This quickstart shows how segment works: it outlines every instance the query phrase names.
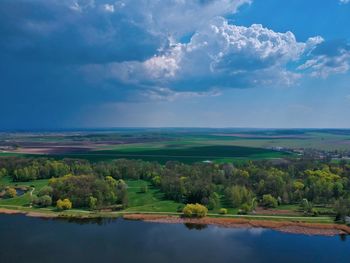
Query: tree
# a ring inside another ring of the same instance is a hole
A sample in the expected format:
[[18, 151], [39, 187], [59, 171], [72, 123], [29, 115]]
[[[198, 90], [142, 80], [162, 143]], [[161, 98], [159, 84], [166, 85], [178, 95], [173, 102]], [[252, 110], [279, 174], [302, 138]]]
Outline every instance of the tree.
[[218, 195], [215, 191], [210, 197], [208, 203], [208, 208], [209, 210], [213, 210], [219, 207], [220, 203], [220, 198], [219, 193]]
[[96, 198], [92, 196], [90, 196], [89, 201], [89, 207], [91, 210], [95, 210], [97, 206], [98, 201], [97, 198]]
[[48, 195], [45, 195], [41, 196], [33, 196], [32, 201], [32, 203], [36, 206], [42, 207], [46, 207], [52, 205], [52, 198]]
[[207, 215], [208, 209], [204, 206], [200, 204], [196, 203], [197, 204], [188, 204], [184, 207], [183, 211], [183, 215], [186, 217], [195, 217], [199, 218], [204, 217]]
[[0, 171], [0, 180], [3, 176], [4, 177], [8, 175], [7, 169], [3, 168], [1, 168]]
[[317, 216], [319, 214], [317, 210], [314, 208], [312, 203], [310, 202], [305, 198], [301, 201], [300, 207], [301, 205], [301, 208], [304, 213], [304, 214], [308, 215]]
[[238, 212], [239, 214], [243, 214], [245, 215], [252, 211], [253, 209], [251, 204], [245, 203], [240, 207], [240, 208]]
[[63, 210], [67, 210], [72, 208], [72, 203], [69, 199], [65, 198], [67, 199], [61, 200], [62, 199], [57, 200], [56, 206], [58, 210], [62, 211]]
[[334, 209], [336, 214], [336, 221], [343, 222], [345, 222], [346, 217], [350, 216], [350, 198], [347, 199], [341, 198], [340, 199], [336, 201], [334, 205]]
[[13, 198], [17, 196], [17, 192], [15, 188], [9, 187], [7, 187], [5, 191], [5, 197], [8, 198]]
[[247, 203], [251, 203], [253, 198], [253, 193], [245, 187], [236, 185], [235, 186], [228, 188], [225, 191], [225, 196], [227, 200], [228, 200], [232, 207], [237, 208], [241, 206], [242, 204]]
[[[73, 203], [75, 207], [90, 207], [90, 196], [97, 198], [97, 206], [104, 206], [113, 205], [118, 202], [122, 203], [122, 200], [125, 200], [125, 195], [127, 195], [126, 186], [121, 182], [117, 181], [111, 177], [103, 179], [99, 178], [94, 175], [83, 175], [75, 176], [71, 175], [67, 175], [59, 178], [54, 178], [50, 179], [49, 184], [53, 190], [52, 196], [54, 201], [63, 198], [68, 198]], [[119, 200], [119, 197], [123, 197], [124, 198]]]
[[40, 189], [37, 195], [40, 197], [41, 196], [46, 196], [44, 195], [51, 196], [53, 191], [52, 187], [48, 186], [44, 186], [44, 187]]
[[264, 207], [269, 208], [276, 208], [278, 205], [278, 203], [276, 199], [270, 194], [265, 194], [267, 195], [263, 195], [262, 204]]
[[228, 210], [225, 208], [221, 208], [219, 212], [219, 213], [224, 215], [227, 214]]

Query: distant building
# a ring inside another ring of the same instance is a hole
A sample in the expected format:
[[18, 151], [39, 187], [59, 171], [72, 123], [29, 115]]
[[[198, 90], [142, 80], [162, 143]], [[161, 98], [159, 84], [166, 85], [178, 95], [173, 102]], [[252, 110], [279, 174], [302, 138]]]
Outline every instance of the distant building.
[[213, 162], [209, 160], [205, 160], [204, 162], [203, 160], [203, 163], [210, 164], [214, 163]]

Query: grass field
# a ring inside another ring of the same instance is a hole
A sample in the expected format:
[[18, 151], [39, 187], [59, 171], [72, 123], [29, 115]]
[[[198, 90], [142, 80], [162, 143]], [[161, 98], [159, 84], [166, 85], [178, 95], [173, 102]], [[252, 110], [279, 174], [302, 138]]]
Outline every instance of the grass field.
[[185, 163], [190, 163], [204, 161], [208, 160], [218, 162], [231, 162], [237, 160], [246, 160], [281, 158], [291, 156], [289, 153], [260, 148], [239, 146], [221, 145], [217, 145], [216, 142], [194, 142], [184, 141], [175, 143], [171, 141], [169, 142], [137, 144], [131, 144], [116, 146], [110, 146], [106, 149], [97, 150], [84, 153], [79, 153], [59, 155], [54, 156], [57, 158], [62, 158], [66, 157], [73, 158], [80, 158], [87, 159], [91, 161], [98, 161], [122, 158], [133, 159], [141, 159], [147, 161], [156, 161], [160, 163], [164, 163], [168, 161], [179, 161]]
[[[113, 217], [120, 216], [125, 213], [144, 213], [170, 215], [180, 215], [180, 212], [184, 205], [177, 202], [165, 199], [163, 194], [159, 190], [152, 187], [147, 181], [141, 180], [127, 180], [129, 204], [127, 209], [116, 212], [93, 212], [83, 209], [73, 209], [62, 212], [61, 216], [73, 218], [79, 218], [86, 217], [90, 218], [99, 217]], [[318, 223], [333, 223], [333, 217], [329, 216], [311, 217], [307, 217], [295, 215], [286, 216], [282, 215], [263, 215], [259, 214], [253, 215], [238, 215], [238, 209], [228, 208], [228, 215], [219, 215], [219, 209], [209, 211], [208, 216], [213, 217], [244, 218], [254, 220], [288, 221]], [[3, 208], [28, 212], [38, 212], [46, 214], [52, 214], [57, 213], [55, 207], [39, 208], [29, 207], [31, 195], [29, 191], [21, 196], [8, 199], [0, 199], [0, 208]], [[35, 191], [39, 190], [48, 183], [48, 180], [38, 180], [30, 182], [18, 183], [13, 182], [8, 178], [2, 178], [0, 181], [1, 184], [9, 186], [30, 186], [35, 188]], [[287, 206], [280, 206], [276, 211], [280, 209], [297, 212], [299, 208], [297, 205], [289, 205]], [[141, 188], [147, 184], [148, 190], [142, 193]], [[225, 204], [222, 199], [221, 207], [225, 207]]]
[[[164, 194], [157, 189], [153, 188], [150, 183], [142, 180], [127, 180], [126, 182], [128, 186], [128, 192], [129, 206], [125, 211], [131, 212], [135, 211], [138, 212], [142, 211], [143, 212], [177, 212], [178, 208], [183, 206], [183, 204], [173, 201], [164, 199]], [[142, 193], [140, 190], [143, 185], [148, 185], [148, 190], [146, 193]]]
[[[38, 191], [43, 187], [47, 185], [48, 183], [48, 179], [38, 180], [33, 181], [29, 182], [12, 182], [12, 181], [9, 177], [5, 177], [0, 179], [0, 185], [10, 186], [14, 187], [15, 186], [25, 186], [29, 187], [34, 188], [33, 194]], [[0, 199], [0, 206], [3, 205], [24, 206], [29, 206], [31, 199], [30, 191], [27, 191], [26, 193], [20, 196], [14, 197], [16, 198], [4, 199]]]
[[[163, 194], [157, 189], [153, 188], [148, 182], [141, 180], [128, 180], [126, 182], [128, 186], [128, 193], [129, 205], [126, 211], [131, 212], [131, 211], [146, 212], [176, 212], [180, 206], [182, 208], [182, 204], [169, 200], [165, 199]], [[48, 184], [48, 179], [38, 180], [33, 181], [29, 182], [12, 182], [9, 177], [5, 177], [0, 179], [0, 184], [7, 186], [26, 186], [35, 188], [33, 194]], [[31, 196], [30, 195], [30, 190], [21, 196], [13, 198], [7, 199], [0, 199], [0, 206], [19, 206], [28, 207], [30, 203]], [[148, 191], [145, 193], [141, 193], [140, 188], [145, 185], [149, 186], [148, 187]]]
[[263, 130], [241, 129], [126, 129], [109, 131], [53, 133], [35, 133], [23, 134], [19, 133], [0, 135], [0, 142], [8, 147], [17, 146], [15, 150], [4, 151], [0, 152], [0, 156], [25, 156], [36, 157], [73, 158], [87, 159], [91, 161], [100, 161], [120, 158], [139, 159], [164, 163], [170, 160], [188, 163], [209, 160], [216, 162], [234, 162], [244, 160], [283, 158], [291, 155], [285, 152], [271, 150], [271, 148], [278, 147], [293, 149], [312, 149], [328, 151], [350, 151], [350, 130]]

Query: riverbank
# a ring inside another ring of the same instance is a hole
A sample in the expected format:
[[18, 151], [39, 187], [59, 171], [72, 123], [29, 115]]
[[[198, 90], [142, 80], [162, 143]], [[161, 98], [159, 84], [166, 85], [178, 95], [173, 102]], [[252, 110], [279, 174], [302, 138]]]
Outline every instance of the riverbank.
[[140, 220], [148, 222], [177, 224], [179, 223], [188, 224], [209, 225], [213, 225], [221, 227], [234, 228], [266, 228], [275, 230], [286, 233], [302, 234], [307, 235], [315, 235], [332, 236], [344, 234], [350, 234], [350, 227], [342, 224], [332, 224], [310, 223], [303, 222], [283, 221], [279, 221], [255, 219], [235, 218], [230, 218], [208, 217], [197, 219], [199, 218], [184, 218], [177, 216], [156, 215], [146, 214], [124, 214], [122, 218], [132, 220]]
[[114, 212], [107, 212], [71, 211], [56, 212], [49, 210], [45, 211], [39, 210], [34, 210], [29, 208], [25, 210], [23, 209], [0, 208], [0, 213], [5, 214], [23, 214], [30, 217], [49, 218], [85, 219], [102, 218], [113, 218], [122, 217], [129, 220], [141, 220], [147, 222], [179, 224], [215, 225], [215, 226], [231, 228], [266, 228], [276, 230], [282, 232], [309, 235], [316, 235], [331, 236], [345, 234], [350, 234], [350, 227], [342, 224], [311, 222], [306, 222], [294, 220], [289, 220], [278, 217], [271, 217], [264, 219], [260, 218], [244, 217], [239, 218], [212, 216], [199, 219], [193, 218], [182, 218], [180, 214], [154, 213]]

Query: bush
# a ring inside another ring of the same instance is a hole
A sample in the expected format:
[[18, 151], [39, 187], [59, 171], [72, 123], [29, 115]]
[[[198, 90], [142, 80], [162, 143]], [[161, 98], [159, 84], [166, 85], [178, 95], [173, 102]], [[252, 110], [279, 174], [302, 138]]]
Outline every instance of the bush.
[[317, 209], [313, 208], [311, 210], [311, 214], [314, 218], [315, 217], [319, 216], [319, 211]]
[[7, 170], [5, 168], [1, 168], [0, 171], [0, 178], [7, 176], [8, 174]]
[[221, 208], [219, 211], [220, 214], [224, 215], [228, 213], [227, 209], [225, 208]]
[[177, 207], [177, 212], [182, 212], [184, 208], [184, 204], [183, 206], [182, 204]]
[[272, 195], [268, 194], [267, 195], [263, 195], [262, 205], [267, 208], [276, 208], [278, 206], [278, 202], [277, 201]]
[[199, 218], [204, 217], [207, 215], [208, 209], [204, 206], [200, 204], [196, 203], [198, 204], [188, 204], [184, 207], [183, 211], [183, 215], [186, 217], [195, 217]]
[[37, 197], [45, 196], [45, 195], [49, 196], [53, 196], [52, 195], [53, 190], [52, 187], [48, 186], [44, 186], [44, 187], [40, 189], [37, 195], [39, 196]]
[[89, 201], [89, 207], [91, 210], [95, 210], [97, 208], [97, 204], [98, 202], [97, 198], [96, 198], [92, 196], [90, 196]]
[[67, 199], [61, 200], [62, 199], [57, 200], [56, 206], [58, 210], [67, 210], [72, 208], [72, 203], [69, 199], [65, 198]]
[[213, 210], [219, 207], [220, 205], [220, 196], [215, 192], [209, 197], [208, 204], [208, 208], [209, 210]]
[[46, 207], [52, 205], [52, 198], [48, 195], [45, 195], [41, 196], [33, 196], [32, 201], [32, 203], [36, 206], [42, 207]]
[[242, 205], [238, 212], [240, 214], [245, 214], [245, 215], [252, 211], [252, 206], [246, 203]]
[[313, 206], [311, 202], [310, 202], [305, 198], [303, 199], [302, 200], [300, 204], [300, 206], [304, 214], [312, 214]]
[[228, 201], [232, 207], [236, 208], [241, 206], [242, 204], [247, 203], [251, 203], [253, 199], [253, 192], [245, 187], [243, 186], [235, 185], [231, 187], [230, 187], [225, 190], [225, 197]]
[[13, 198], [17, 196], [17, 193], [15, 188], [8, 187], [7, 189], [6, 187], [5, 193], [5, 197], [8, 198]]

